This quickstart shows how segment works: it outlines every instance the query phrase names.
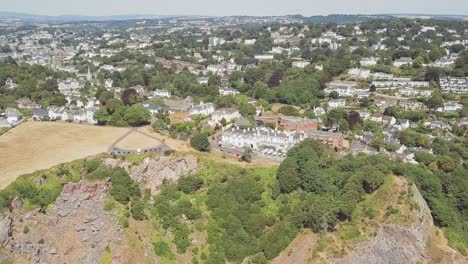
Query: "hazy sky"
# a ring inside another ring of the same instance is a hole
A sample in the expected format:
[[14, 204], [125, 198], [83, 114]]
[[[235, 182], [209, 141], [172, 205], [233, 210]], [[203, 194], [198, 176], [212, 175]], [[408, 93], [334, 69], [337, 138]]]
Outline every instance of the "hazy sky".
[[406, 13], [449, 14], [468, 15], [468, 0], [0, 0], [0, 11], [11, 11], [44, 15], [61, 15], [65, 14], [82, 15], [106, 15], [129, 14], [186, 15], [274, 15], [297, 14], [307, 15], [346, 14]]

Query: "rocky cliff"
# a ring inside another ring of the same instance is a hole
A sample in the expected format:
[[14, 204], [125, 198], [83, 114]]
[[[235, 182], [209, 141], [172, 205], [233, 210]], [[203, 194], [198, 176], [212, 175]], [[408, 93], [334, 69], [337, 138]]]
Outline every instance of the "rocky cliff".
[[[378, 230], [375, 236], [355, 245], [351, 252], [341, 258], [333, 260], [334, 263], [345, 263], [349, 264], [356, 263], [382, 264], [393, 263], [442, 263], [431, 258], [431, 252], [429, 252], [428, 246], [434, 226], [430, 210], [425, 200], [415, 185], [408, 185], [407, 181], [403, 178], [394, 179], [401, 184], [402, 188], [412, 195], [411, 200], [406, 202], [414, 203], [412, 207], [417, 208], [404, 215], [411, 222], [407, 224], [384, 223]], [[455, 255], [450, 257], [454, 261], [442, 262], [443, 263], [466, 263], [464, 259], [455, 257], [456, 253], [448, 247], [443, 255]]]
[[118, 166], [126, 170], [135, 181], [139, 182], [142, 190], [149, 189], [153, 195], [159, 193], [159, 188], [165, 179], [173, 182], [184, 176], [196, 173], [197, 169], [197, 159], [193, 156], [188, 156], [181, 157], [171, 156], [159, 156], [151, 158], [149, 157], [143, 160], [142, 164], [132, 167], [131, 168], [130, 163], [123, 161], [124, 162], [114, 159], [106, 159], [105, 163], [110, 166], [114, 167]]
[[134, 168], [131, 173], [131, 177], [136, 181], [140, 182], [141, 188], [151, 190], [152, 195], [159, 192], [159, 187], [163, 182], [165, 180], [172, 181], [176, 181], [180, 178], [187, 175], [196, 173], [197, 167], [197, 159], [192, 156], [179, 157], [169, 156], [161, 156], [154, 158], [146, 158], [141, 165]]
[[105, 247], [120, 239], [122, 230], [117, 224], [112, 215], [103, 209], [104, 201], [110, 186], [110, 181], [95, 183], [69, 183], [65, 185], [61, 194], [52, 207], [44, 215], [36, 210], [24, 213], [18, 205], [0, 221], [0, 237], [3, 242], [3, 253], [16, 263], [100, 263], [100, 257]]

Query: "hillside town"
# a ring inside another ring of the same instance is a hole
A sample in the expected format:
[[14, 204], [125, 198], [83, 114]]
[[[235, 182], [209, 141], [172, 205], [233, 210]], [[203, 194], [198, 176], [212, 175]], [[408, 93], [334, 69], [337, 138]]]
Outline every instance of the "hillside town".
[[59, 0], [9, 1], [0, 5], [0, 264], [20, 263], [55, 264], [69, 263], [240, 264], [313, 264], [317, 263], [376, 264], [468, 264], [468, 1], [343, 0], [323, 1], [240, 0], [236, 1], [188, 0], [83, 0], [76, 2]]
[[[462, 141], [468, 129], [468, 30], [466, 22], [442, 23], [436, 20], [387, 19], [363, 21], [359, 23], [308, 23], [298, 18], [285, 16], [266, 19], [252, 18], [227, 19], [181, 18], [135, 21], [117, 25], [107, 22], [84, 23], [76, 27], [72, 24], [48, 24], [32, 27], [10, 24], [0, 36], [0, 112], [0, 128], [7, 129], [18, 125], [25, 120], [81, 123], [99, 126], [135, 126], [151, 124], [156, 131], [184, 141], [199, 133], [209, 136], [211, 147], [239, 157], [249, 148], [256, 156], [282, 160], [293, 146], [307, 138], [318, 140], [342, 154], [379, 153], [410, 163], [417, 163], [417, 152], [434, 153], [434, 143]], [[245, 27], [248, 23], [258, 24], [255, 28]]]

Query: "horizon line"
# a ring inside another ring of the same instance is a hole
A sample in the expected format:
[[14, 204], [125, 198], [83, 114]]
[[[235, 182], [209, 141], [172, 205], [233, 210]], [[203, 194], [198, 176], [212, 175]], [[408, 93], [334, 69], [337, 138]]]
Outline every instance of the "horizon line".
[[404, 13], [398, 12], [400, 13], [338, 13], [320, 14], [306, 15], [298, 13], [296, 14], [268, 15], [242, 15], [238, 14], [226, 15], [219, 15], [197, 14], [155, 14], [133, 13], [126, 13], [103, 15], [93, 15], [71, 14], [59, 14], [55, 15], [41, 14], [32, 13], [16, 11], [0, 10], [0, 15], [4, 14], [19, 15], [24, 15], [42, 17], [50, 17], [54, 18], [65, 17], [110, 17], [133, 16], [138, 16], [142, 17], [146, 16], [150, 16], [183, 17], [278, 17], [295, 16], [299, 15], [304, 17], [323, 16], [343, 15], [366, 16], [396, 16], [400, 15], [411, 16], [451, 16], [468, 17], [468, 15], [461, 14], [435, 13], [418, 13], [412, 12]]

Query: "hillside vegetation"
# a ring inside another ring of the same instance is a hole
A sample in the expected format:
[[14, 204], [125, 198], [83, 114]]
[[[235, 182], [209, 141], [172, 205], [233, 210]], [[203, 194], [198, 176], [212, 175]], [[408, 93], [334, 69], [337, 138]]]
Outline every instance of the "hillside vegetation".
[[[435, 166], [415, 166], [393, 161], [382, 155], [368, 156], [362, 155], [337, 158], [331, 150], [315, 141], [307, 140], [291, 150], [279, 168], [245, 168], [220, 162], [214, 162], [200, 154], [198, 172], [194, 175], [188, 175], [175, 182], [165, 181], [158, 194], [153, 196], [148, 192], [139, 188], [139, 183], [130, 177], [128, 171], [117, 167], [112, 168], [102, 162], [104, 157], [76, 161], [22, 177], [0, 193], [0, 205], [5, 209], [16, 196], [22, 200], [24, 212], [37, 207], [44, 213], [49, 210], [67, 182], [89, 181], [100, 182], [110, 177], [111, 185], [104, 209], [112, 213], [117, 223], [124, 228], [124, 241], [128, 241], [128, 250], [138, 252], [141, 263], [149, 263], [156, 257], [163, 263], [185, 262], [200, 263], [241, 263], [246, 260], [250, 263], [265, 263], [277, 257], [302, 230], [310, 230], [320, 235], [308, 259], [319, 261], [343, 256], [351, 252], [355, 245], [376, 235], [379, 227], [385, 224], [409, 225], [417, 220], [411, 213], [420, 210], [412, 198], [414, 192], [410, 187], [415, 184], [421, 191], [430, 208], [436, 224], [444, 230], [451, 246], [466, 255], [467, 242], [466, 211], [467, 170], [461, 164], [446, 172]], [[121, 157], [131, 167], [142, 162], [142, 156]], [[101, 256], [107, 262], [115, 253], [111, 245]], [[141, 251], [149, 246], [150, 252]]]

